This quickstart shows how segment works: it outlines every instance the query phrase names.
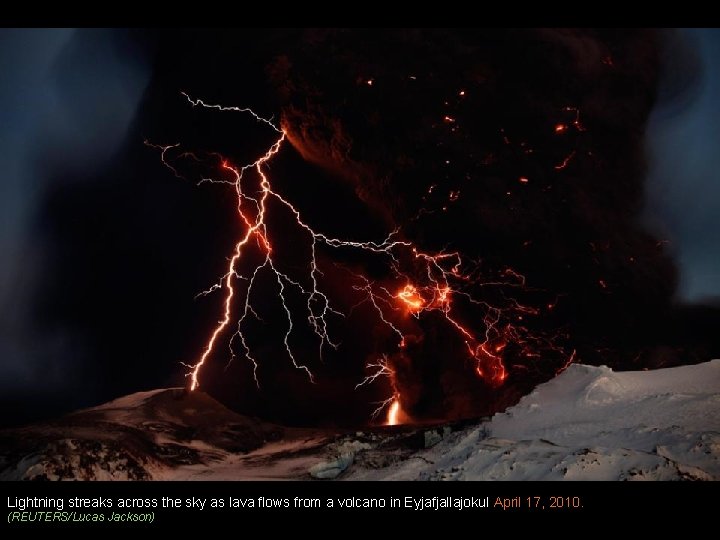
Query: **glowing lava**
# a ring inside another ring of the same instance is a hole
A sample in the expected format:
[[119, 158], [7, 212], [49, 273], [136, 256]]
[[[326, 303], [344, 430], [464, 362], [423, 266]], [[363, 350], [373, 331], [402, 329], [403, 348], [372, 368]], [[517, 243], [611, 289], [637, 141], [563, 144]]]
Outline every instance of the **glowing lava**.
[[392, 402], [388, 409], [386, 425], [393, 426], [399, 424], [399, 417], [400, 407], [399, 396], [392, 401]]
[[417, 313], [423, 310], [426, 306], [425, 300], [423, 298], [418, 292], [416, 287], [411, 284], [407, 284], [397, 293], [396, 297], [400, 299], [407, 307], [411, 313]]

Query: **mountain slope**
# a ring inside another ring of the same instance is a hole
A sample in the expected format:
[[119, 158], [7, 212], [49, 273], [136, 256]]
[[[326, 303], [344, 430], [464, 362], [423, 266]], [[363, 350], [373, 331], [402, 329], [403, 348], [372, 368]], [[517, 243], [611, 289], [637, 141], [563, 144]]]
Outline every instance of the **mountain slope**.
[[171, 470], [183, 465], [212, 463], [230, 454], [249, 451], [281, 436], [282, 429], [232, 412], [202, 392], [187, 393], [180, 389], [166, 389], [132, 394], [97, 407], [83, 410], [66, 416], [58, 420], [0, 432], [0, 479], [153, 479], [160, 470]]
[[494, 416], [489, 422], [452, 434], [433, 448], [419, 454], [423, 459], [405, 461], [392, 468], [379, 471], [355, 469], [349, 477], [361, 479], [556, 480], [720, 479], [720, 359], [704, 364], [641, 372], [615, 372], [605, 367], [572, 365], [558, 377], [538, 387], [515, 406]]
[[313, 429], [282, 428], [234, 413], [204, 393], [170, 389], [138, 393], [52, 421], [0, 432], [0, 479], [307, 479], [311, 478], [443, 480], [720, 480], [720, 359], [702, 364], [644, 372], [613, 372], [610, 368], [573, 365], [553, 380], [539, 386], [516, 405], [486, 421], [433, 427], [407, 426], [366, 428], [363, 432]]

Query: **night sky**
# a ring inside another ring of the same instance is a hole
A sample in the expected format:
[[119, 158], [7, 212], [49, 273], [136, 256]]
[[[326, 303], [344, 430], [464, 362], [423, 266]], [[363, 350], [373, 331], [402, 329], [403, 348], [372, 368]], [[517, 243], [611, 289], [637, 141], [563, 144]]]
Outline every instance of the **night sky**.
[[[440, 30], [354, 31], [295, 30], [147, 31], [87, 30], [0, 30], [0, 149], [0, 390], [4, 424], [46, 417], [135, 391], [185, 384], [183, 362], [195, 361], [218, 317], [221, 296], [194, 299], [223, 273], [239, 232], [233, 190], [175, 178], [143, 140], [166, 144], [182, 141], [188, 148], [219, 152], [239, 163], [251, 161], [272, 142], [272, 135], [247, 118], [207, 113], [190, 107], [180, 90], [213, 103], [248, 106], [283, 123], [291, 142], [271, 165], [275, 187], [295, 203], [314, 228], [343, 238], [378, 239], [400, 226], [405, 239], [435, 253], [449, 247], [482, 264], [490, 277], [510, 267], [520, 270], [534, 290], [519, 292], [518, 301], [558, 305], [531, 323], [537, 335], [562, 335], [561, 352], [544, 351], [545, 365], [510, 357], [511, 375], [501, 390], [468, 376], [463, 348], [431, 315], [408, 327], [416, 341], [403, 353], [363, 309], [334, 328], [344, 345], [321, 364], [308, 360], [322, 374], [314, 386], [288, 365], [272, 329], [278, 314], [268, 307], [268, 324], [252, 329], [263, 385], [256, 390], [248, 363], [239, 358], [228, 371], [225, 343], [209, 369], [205, 389], [242, 411], [294, 424], [363, 422], [374, 402], [387, 396], [387, 385], [353, 392], [368, 359], [387, 352], [398, 372], [407, 407], [419, 418], [472, 416], [494, 411], [553, 374], [572, 350], [583, 361], [627, 370], [703, 361], [719, 354], [716, 328], [720, 290], [718, 141], [720, 73], [720, 30], [647, 31], [444, 31]], [[392, 278], [387, 267], [349, 253], [322, 252], [328, 290], [346, 310], [358, 299], [346, 292], [349, 268], [386, 285]], [[309, 358], [317, 345], [300, 330], [297, 340], [301, 356]], [[441, 210], [450, 192], [461, 192], [449, 210]], [[468, 321], [477, 316], [470, 305], [460, 310]], [[279, 223], [280, 237], [292, 230]]]
[[[647, 143], [650, 163], [647, 193], [647, 218], [650, 225], [661, 231], [671, 242], [680, 270], [679, 299], [696, 302], [716, 298], [720, 295], [720, 262], [716, 256], [720, 229], [716, 218], [720, 209], [720, 197], [716, 196], [720, 175], [720, 158], [715, 151], [720, 121], [720, 106], [717, 97], [720, 92], [720, 32], [716, 29], [690, 29], [680, 33], [686, 40], [684, 44], [671, 42], [667, 55], [675, 60], [675, 70], [668, 73], [666, 82], [665, 102], [661, 101], [650, 120]], [[684, 83], [678, 72], [686, 75]], [[675, 49], [684, 53], [672, 55]]]

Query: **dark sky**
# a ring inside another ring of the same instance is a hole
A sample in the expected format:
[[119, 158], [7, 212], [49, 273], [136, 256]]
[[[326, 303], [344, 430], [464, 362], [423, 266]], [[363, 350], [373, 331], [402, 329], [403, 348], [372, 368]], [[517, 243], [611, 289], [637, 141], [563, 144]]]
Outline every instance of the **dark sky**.
[[648, 221], [671, 240], [680, 270], [679, 296], [689, 302], [720, 296], [720, 258], [717, 251], [720, 240], [720, 156], [717, 150], [720, 135], [720, 29], [687, 29], [682, 32], [688, 40], [687, 46], [694, 47], [699, 69], [692, 88], [687, 89], [687, 95], [660, 104], [650, 120], [647, 142], [650, 164], [647, 186], [648, 206]]
[[[319, 96], [335, 83], [333, 76], [346, 65], [393, 73], [392, 60], [366, 62], [378, 52], [350, 45], [351, 55], [329, 58], [303, 57], [304, 51], [324, 46], [316, 35], [303, 36], [309, 48], [294, 51], [292, 31], [277, 39], [256, 31], [212, 33], [42, 29], [38, 30], [0, 30], [0, 237], [0, 391], [5, 409], [24, 410], [16, 418], [47, 415], [48, 406], [60, 410], [96, 403], [121, 393], [184, 382], [179, 362], [195, 355], [217, 315], [215, 304], [196, 302], [191, 297], [219, 276], [234, 237], [226, 222], [233, 205], [231, 197], [170, 178], [142, 142], [147, 136], [168, 143], [179, 135], [194, 136], [177, 116], [183, 106], [180, 89], [225, 103], [254, 106], [268, 115], [279, 114], [278, 101], [267, 96], [267, 79], [287, 94], [282, 106], [308, 119], [312, 116], [294, 103], [299, 88], [316, 85]], [[660, 101], [647, 126], [645, 142], [648, 160], [643, 221], [658, 238], [668, 239], [679, 269], [678, 300], [694, 302], [720, 296], [720, 222], [715, 218], [720, 204], [718, 133], [720, 122], [720, 30], [685, 30], [665, 43], [666, 70], [660, 84]], [[345, 184], [323, 184], [326, 171], [312, 171], [292, 154], [277, 166], [298, 174], [344, 203], [334, 209], [370, 230], [377, 224]], [[261, 133], [236, 134], [233, 127], [220, 127], [217, 133], [233, 135], [218, 143], [247, 152], [263, 143]], [[285, 53], [306, 70], [287, 73], [268, 72], [269, 59]], [[340, 68], [317, 85], [310, 75], [337, 60]], [[383, 160], [369, 144], [358, 162]], [[423, 50], [414, 37], [405, 38], [408, 51]], [[368, 115], [387, 106], [366, 101]], [[431, 56], [441, 71], [448, 58]], [[348, 133], [360, 127], [344, 116]], [[509, 51], [508, 58], [525, 58], [522, 51]], [[332, 214], [317, 219], [339, 224]], [[331, 110], [331, 99], [317, 105]], [[448, 52], [456, 45], [441, 42]]]
[[40, 394], [67, 387], [70, 378], [64, 362], [55, 362], [51, 359], [67, 347], [66, 336], [61, 333], [38, 335], [31, 328], [33, 297], [49, 271], [41, 262], [47, 246], [37, 233], [46, 194], [56, 181], [72, 182], [73, 176], [90, 176], [104, 169], [124, 142], [149, 78], [148, 59], [119, 50], [111, 30], [79, 31], [69, 29], [2, 29], [0, 33], [0, 68], [4, 74], [0, 90], [0, 236], [1, 263], [0, 268], [0, 381], [3, 393], [27, 392], [30, 387]]

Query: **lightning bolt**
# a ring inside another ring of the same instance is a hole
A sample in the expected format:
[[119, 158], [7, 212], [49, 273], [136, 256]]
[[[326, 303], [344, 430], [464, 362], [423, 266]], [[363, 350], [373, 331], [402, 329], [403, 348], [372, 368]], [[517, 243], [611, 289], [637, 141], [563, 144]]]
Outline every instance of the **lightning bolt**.
[[380, 378], [386, 378], [389, 380], [392, 390], [390, 397], [378, 403], [377, 406], [371, 414], [371, 418], [377, 418], [383, 410], [387, 409], [387, 414], [386, 425], [398, 425], [401, 410], [400, 401], [401, 397], [396, 385], [396, 375], [394, 370], [391, 366], [387, 355], [384, 355], [375, 362], [369, 362], [367, 367], [371, 372], [359, 383], [354, 387], [357, 389], [367, 384], [371, 384]]
[[[191, 106], [231, 113], [247, 114], [276, 134], [275, 140], [261, 156], [249, 163], [238, 167], [219, 154], [211, 152], [204, 154], [182, 151], [180, 142], [168, 145], [146, 144], [159, 151], [162, 163], [176, 176], [182, 178], [179, 162], [185, 160], [208, 164], [223, 176], [216, 178], [202, 178], [198, 183], [224, 184], [233, 186], [237, 199], [237, 215], [244, 231], [237, 242], [225, 272], [218, 281], [199, 295], [207, 295], [219, 290], [224, 291], [221, 316], [211, 333], [198, 359], [187, 365], [190, 391], [199, 388], [202, 370], [215, 351], [219, 339], [232, 325], [235, 329], [229, 341], [230, 363], [236, 356], [235, 348], [238, 342], [243, 355], [253, 366], [253, 376], [259, 388], [258, 361], [252, 352], [243, 329], [249, 318], [261, 319], [252, 303], [259, 275], [267, 273], [273, 276], [287, 324], [283, 341], [288, 358], [296, 369], [303, 371], [313, 383], [314, 377], [310, 369], [298, 360], [291, 345], [291, 338], [299, 318], [289, 307], [288, 294], [296, 294], [305, 299], [306, 321], [318, 339], [320, 358], [326, 346], [337, 349], [340, 345], [331, 338], [327, 322], [330, 316], [345, 317], [344, 313], [334, 308], [320, 285], [322, 274], [317, 261], [317, 246], [354, 249], [386, 258], [395, 275], [394, 285], [373, 284], [365, 275], [353, 273], [355, 282], [350, 288], [363, 296], [361, 303], [369, 303], [383, 325], [387, 326], [397, 337], [399, 350], [406, 348], [406, 337], [403, 327], [405, 317], [420, 318], [425, 312], [439, 312], [465, 343], [469, 355], [474, 361], [476, 374], [492, 385], [501, 385], [509, 375], [501, 356], [508, 343], [513, 342], [528, 356], [537, 356], [535, 349], [554, 345], [553, 340], [534, 336], [521, 322], [524, 316], [537, 314], [539, 310], [521, 304], [503, 292], [509, 288], [525, 288], [525, 277], [510, 268], [489, 280], [482, 276], [478, 262], [464, 261], [459, 252], [425, 253], [403, 238], [398, 228], [381, 241], [359, 241], [338, 239], [316, 231], [304, 220], [299, 210], [286, 198], [274, 189], [268, 174], [269, 163], [281, 150], [287, 139], [287, 133], [270, 119], [261, 116], [251, 109], [207, 103], [182, 93]], [[292, 215], [299, 231], [309, 239], [310, 249], [306, 274], [301, 281], [282, 271], [267, 227], [279, 205]], [[366, 366], [369, 373], [356, 387], [374, 383], [380, 379], [389, 379], [393, 394], [375, 409], [373, 417], [387, 409], [387, 424], [398, 423], [402, 409], [401, 396], [396, 384], [396, 374], [387, 356]], [[483, 310], [479, 332], [461, 320], [453, 309], [457, 301]], [[499, 289], [503, 305], [495, 305], [473, 296], [468, 290], [479, 287]], [[241, 263], [247, 251], [257, 249], [262, 255], [250, 270], [242, 273]], [[233, 325], [233, 315], [237, 310], [239, 316]], [[452, 201], [460, 192], [449, 195]], [[239, 281], [247, 284], [240, 290]]]

